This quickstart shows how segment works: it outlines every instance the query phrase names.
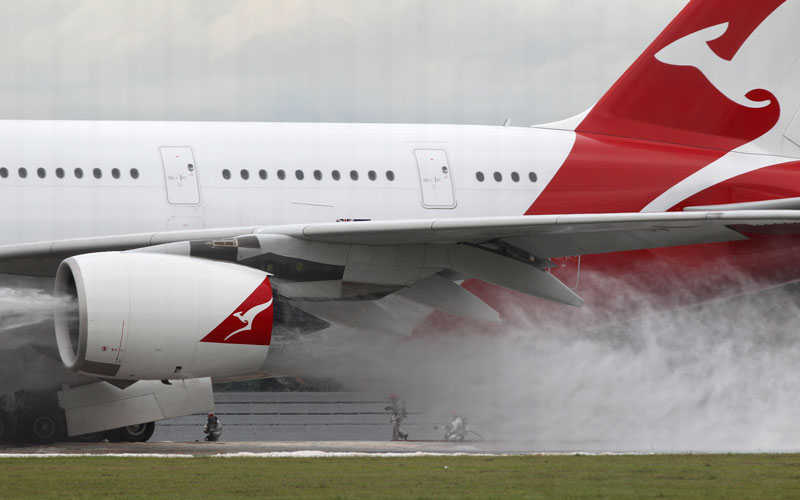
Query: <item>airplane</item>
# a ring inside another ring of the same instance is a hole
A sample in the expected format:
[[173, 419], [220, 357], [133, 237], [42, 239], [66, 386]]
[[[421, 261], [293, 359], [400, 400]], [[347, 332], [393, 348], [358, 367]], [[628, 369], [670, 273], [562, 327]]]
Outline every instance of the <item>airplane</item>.
[[593, 107], [572, 119], [529, 127], [377, 124], [58, 121], [0, 121], [0, 209], [6, 216], [0, 238], [0, 284], [22, 284], [53, 290], [53, 321], [26, 326], [22, 343], [4, 340], [0, 361], [5, 370], [0, 389], [0, 440], [51, 442], [74, 436], [144, 442], [152, 435], [155, 421], [213, 409], [212, 382], [269, 376], [272, 335], [282, 329], [317, 330], [344, 319], [352, 325], [383, 310], [374, 303], [395, 295], [421, 303], [440, 314], [488, 322], [503, 321], [503, 303], [523, 298], [532, 315], [562, 314], [588, 302], [596, 312], [616, 300], [607, 277], [635, 289], [632, 299], [668, 307], [800, 281], [800, 77], [800, 0], [729, 1], [692, 0]]

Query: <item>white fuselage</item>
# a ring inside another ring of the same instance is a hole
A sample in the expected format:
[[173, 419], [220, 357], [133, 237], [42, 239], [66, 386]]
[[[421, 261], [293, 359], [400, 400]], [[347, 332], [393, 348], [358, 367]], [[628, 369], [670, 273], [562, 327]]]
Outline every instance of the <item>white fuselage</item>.
[[[78, 237], [182, 229], [334, 221], [338, 219], [394, 219], [523, 215], [568, 156], [576, 137], [573, 132], [543, 129], [478, 126], [267, 123], [38, 121], [37, 121], [0, 121], [0, 210], [6, 215], [0, 245]], [[351, 179], [351, 171], [357, 172], [358, 180]]]

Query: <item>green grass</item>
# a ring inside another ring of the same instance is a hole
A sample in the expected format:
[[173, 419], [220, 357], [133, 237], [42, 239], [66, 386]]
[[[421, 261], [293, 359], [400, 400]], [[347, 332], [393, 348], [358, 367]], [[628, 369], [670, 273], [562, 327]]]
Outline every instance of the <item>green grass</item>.
[[705, 455], [446, 457], [377, 458], [124, 458], [116, 457], [0, 458], [0, 498], [155, 498], [208, 498], [219, 499], [232, 497], [331, 498], [452, 498], [629, 499], [668, 498], [673, 499], [800, 499], [800, 455], [780, 454], [776, 455]]

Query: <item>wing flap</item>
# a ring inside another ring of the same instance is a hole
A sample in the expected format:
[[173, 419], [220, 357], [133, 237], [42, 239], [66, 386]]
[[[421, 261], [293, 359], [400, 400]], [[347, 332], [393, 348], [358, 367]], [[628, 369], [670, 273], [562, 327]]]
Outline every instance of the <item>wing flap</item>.
[[651, 228], [643, 230], [625, 231], [596, 231], [581, 233], [556, 234], [545, 237], [538, 235], [503, 238], [510, 245], [523, 249], [532, 255], [541, 258], [595, 254], [673, 246], [742, 240], [748, 239], [740, 233], [723, 225], [676, 228]]
[[482, 321], [499, 322], [501, 317], [497, 311], [464, 288], [439, 275], [434, 275], [411, 286], [402, 289], [395, 294], [414, 302], [458, 316]]
[[550, 273], [540, 269], [530, 264], [506, 257], [478, 248], [466, 245], [454, 245], [448, 253], [452, 270], [510, 289], [563, 304], [581, 307], [584, 301], [574, 292]]

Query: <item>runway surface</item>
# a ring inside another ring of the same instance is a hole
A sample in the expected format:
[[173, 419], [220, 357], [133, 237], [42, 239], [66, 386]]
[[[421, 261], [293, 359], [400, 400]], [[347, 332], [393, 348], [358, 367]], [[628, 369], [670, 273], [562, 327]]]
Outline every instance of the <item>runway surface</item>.
[[221, 442], [211, 443], [203, 441], [202, 426], [205, 421], [205, 414], [190, 415], [157, 422], [155, 433], [148, 443], [88, 443], [74, 442], [49, 445], [0, 445], [0, 456], [91, 455], [207, 456], [211, 455], [306, 456], [336, 456], [358, 454], [394, 455], [399, 454], [509, 454], [540, 452], [557, 449], [572, 449], [576, 446], [544, 446], [540, 443], [525, 445], [488, 439], [457, 443], [440, 441], [443, 431], [434, 427], [448, 422], [452, 416], [423, 410], [410, 401], [408, 415], [402, 426], [414, 441], [391, 441], [390, 414], [384, 409], [388, 402], [384, 395], [352, 392], [224, 392], [215, 394], [215, 411], [223, 423], [223, 434]]
[[[319, 442], [324, 441], [388, 441], [392, 435], [390, 414], [384, 409], [389, 404], [386, 395], [360, 392], [216, 392], [215, 396], [215, 411], [223, 423], [223, 440], [227, 442], [236, 441], [254, 442], [291, 441]], [[433, 427], [448, 424], [452, 417], [448, 412], [439, 413], [423, 408], [412, 400], [408, 402], [408, 416], [403, 422], [402, 426], [412, 439], [429, 441], [441, 439], [444, 432]], [[206, 415], [189, 415], [158, 422], [152, 441], [190, 442], [203, 437], [201, 430]], [[475, 422], [476, 430], [480, 433], [481, 422]]]
[[470, 428], [483, 434], [471, 434], [471, 440], [461, 443], [439, 441], [443, 434], [442, 425], [449, 423], [450, 413], [426, 410], [412, 400], [408, 405], [408, 417], [402, 424], [404, 430], [409, 433], [412, 441], [390, 441], [392, 431], [386, 398], [379, 394], [348, 392], [303, 392], [215, 393], [215, 411], [223, 423], [223, 433], [221, 442], [211, 443], [202, 441], [202, 427], [206, 419], [205, 414], [195, 414], [157, 422], [154, 434], [148, 443], [93, 443], [73, 442], [48, 445], [0, 445], [0, 457], [58, 455], [239, 456], [343, 456], [367, 454], [385, 456], [417, 454], [615, 454], [624, 453], [647, 454], [665, 450], [620, 447], [619, 443], [592, 441], [555, 442], [550, 440], [501, 440], [491, 434], [490, 426], [480, 420], [470, 421]]
[[61, 443], [49, 445], [30, 445], [24, 446], [0, 445], [0, 458], [19, 456], [81, 456], [85, 455], [114, 456], [252, 456], [278, 457], [287, 456], [308, 457], [373, 455], [378, 456], [449, 455], [469, 454], [474, 455], [577, 453], [573, 452], [544, 451], [527, 445], [517, 443], [484, 441], [459, 443], [410, 441], [273, 441], [269, 442], [159, 442], [137, 443]]

